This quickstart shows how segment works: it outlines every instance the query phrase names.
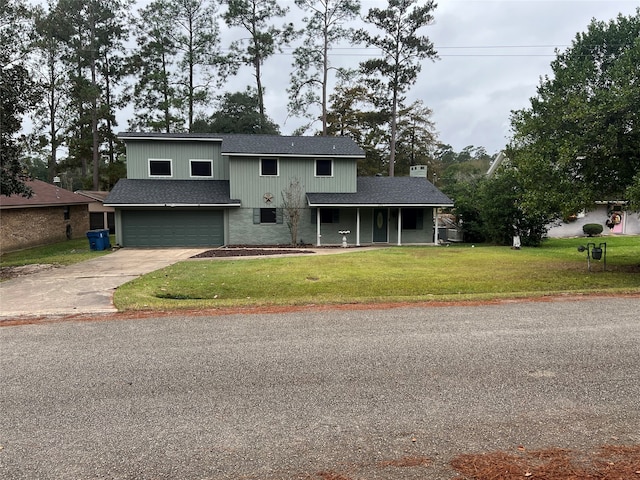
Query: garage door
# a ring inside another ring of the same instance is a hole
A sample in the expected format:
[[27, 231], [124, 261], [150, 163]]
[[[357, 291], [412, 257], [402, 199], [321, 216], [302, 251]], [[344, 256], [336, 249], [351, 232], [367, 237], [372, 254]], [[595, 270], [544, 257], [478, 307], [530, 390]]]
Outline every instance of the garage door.
[[123, 246], [153, 247], [160, 246], [219, 246], [224, 244], [224, 232], [223, 211], [211, 210], [179, 210], [173, 209], [160, 211], [142, 211], [136, 210], [122, 211]]

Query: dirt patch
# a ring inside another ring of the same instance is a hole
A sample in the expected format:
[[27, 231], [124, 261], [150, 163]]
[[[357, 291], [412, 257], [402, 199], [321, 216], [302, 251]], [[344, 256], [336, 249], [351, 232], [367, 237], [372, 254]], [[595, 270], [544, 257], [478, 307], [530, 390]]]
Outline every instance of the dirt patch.
[[305, 249], [283, 248], [266, 248], [223, 247], [206, 251], [192, 257], [190, 258], [207, 258], [228, 257], [251, 256], [265, 256], [274, 255], [297, 254], [308, 254], [315, 253], [311, 250]]
[[505, 480], [529, 478], [551, 480], [611, 480], [640, 478], [640, 445], [624, 446], [604, 445], [595, 452], [588, 453], [558, 448], [530, 451], [521, 446], [514, 452], [501, 451], [482, 454], [468, 454], [460, 455], [453, 459], [450, 464], [464, 479], [475, 480], [501, 479]]
[[5, 280], [16, 277], [26, 275], [32, 274], [51, 269], [59, 267], [58, 265], [52, 264], [31, 264], [29, 265], [20, 266], [2, 267], [0, 269], [0, 279]]
[[[629, 480], [640, 479], [640, 445], [604, 445], [593, 451], [578, 451], [554, 447], [540, 450], [529, 450], [522, 446], [512, 451], [500, 451], [459, 455], [440, 467], [442, 472], [451, 472], [451, 480], [520, 480], [533, 479], [556, 480]], [[427, 457], [416, 456], [389, 460], [371, 465], [366, 462], [355, 465], [346, 465], [339, 469], [319, 471], [313, 475], [303, 477], [312, 480], [354, 480], [368, 477], [365, 472], [378, 472], [390, 468], [403, 469], [405, 472], [399, 472], [391, 478], [435, 478], [436, 474], [433, 469], [438, 467]], [[441, 473], [437, 478], [443, 478]]]

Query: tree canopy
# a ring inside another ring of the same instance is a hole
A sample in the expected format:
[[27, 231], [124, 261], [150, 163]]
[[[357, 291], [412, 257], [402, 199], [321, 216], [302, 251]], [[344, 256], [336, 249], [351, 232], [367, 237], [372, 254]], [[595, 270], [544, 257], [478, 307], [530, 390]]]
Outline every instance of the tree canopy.
[[[0, 50], [0, 195], [18, 194], [28, 196], [31, 192], [24, 182], [25, 172], [21, 159], [23, 146], [18, 138], [21, 128], [23, 116], [37, 104], [41, 96], [40, 86], [32, 79], [25, 61], [25, 44], [29, 29], [27, 21], [28, 15], [26, 5], [20, 0], [4, 1], [0, 4], [0, 45], [4, 46]], [[5, 47], [12, 44], [12, 48]]]
[[512, 113], [513, 136], [508, 147], [509, 168], [515, 171], [523, 192], [522, 203], [524, 211], [543, 213], [549, 218], [565, 216], [593, 207], [595, 201], [624, 199], [627, 194], [633, 194], [632, 186], [637, 185], [640, 166], [640, 8], [635, 15], [627, 17], [621, 15], [608, 22], [592, 21], [586, 32], [577, 34], [570, 47], [564, 52], [559, 52], [551, 65], [553, 75], [543, 78], [530, 107]]
[[192, 131], [196, 133], [231, 133], [254, 134], [279, 134], [279, 127], [267, 116], [260, 113], [259, 98], [255, 91], [249, 89], [243, 92], [226, 93], [219, 98], [217, 111], [208, 118], [199, 118], [194, 121]]

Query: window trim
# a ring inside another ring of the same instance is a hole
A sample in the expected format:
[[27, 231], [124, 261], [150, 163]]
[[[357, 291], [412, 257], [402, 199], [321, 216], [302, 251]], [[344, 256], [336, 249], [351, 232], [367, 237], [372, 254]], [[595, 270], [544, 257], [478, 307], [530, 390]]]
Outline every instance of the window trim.
[[[279, 158], [269, 157], [261, 157], [259, 163], [259, 173], [261, 177], [277, 177], [280, 175], [280, 171]], [[276, 163], [276, 173], [274, 174], [264, 174], [263, 171], [263, 161], [265, 161], [266, 160], [275, 161]]]
[[[214, 164], [213, 166], [214, 161], [211, 159], [189, 159], [189, 168], [190, 178], [213, 178], [213, 170]], [[209, 163], [211, 167], [210, 169], [211, 173], [210, 175], [194, 175], [193, 172], [193, 163], [195, 162], [205, 163]]]
[[[173, 177], [173, 161], [172, 159], [160, 158], [149, 158], [148, 161], [148, 170], [149, 178], [169, 178]], [[169, 162], [170, 174], [168, 175], [155, 175], [151, 173], [151, 162]]]
[[[332, 178], [334, 175], [334, 164], [333, 159], [319, 158], [320, 159], [315, 159], [314, 168], [314, 176], [320, 178]], [[332, 172], [328, 175], [319, 175], [318, 172], [318, 163], [320, 162], [329, 162], [331, 171]]]

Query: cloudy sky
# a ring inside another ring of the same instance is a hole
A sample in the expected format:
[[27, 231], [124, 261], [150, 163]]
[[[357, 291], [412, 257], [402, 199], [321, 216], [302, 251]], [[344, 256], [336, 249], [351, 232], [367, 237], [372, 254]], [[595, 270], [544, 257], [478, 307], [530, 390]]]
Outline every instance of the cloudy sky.
[[[534, 96], [541, 77], [550, 73], [549, 65], [555, 57], [555, 49], [566, 50], [578, 32], [584, 32], [592, 19], [608, 21], [620, 14], [631, 16], [640, 5], [639, 0], [438, 0], [434, 24], [421, 30], [434, 42], [440, 58], [436, 62], [425, 61], [417, 83], [408, 95], [412, 99], [421, 99], [432, 110], [440, 140], [458, 151], [469, 145], [485, 147], [489, 154], [496, 153], [506, 145], [509, 134], [509, 117], [511, 111], [529, 106], [529, 99]], [[286, 79], [284, 73], [291, 58], [287, 53], [266, 61], [264, 81], [268, 114], [282, 127], [282, 133], [288, 134], [300, 124], [293, 119], [286, 119]], [[334, 63], [354, 66], [365, 58], [364, 51], [356, 49], [336, 50]], [[373, 6], [385, 7], [386, 0], [362, 0], [363, 13]], [[291, 12], [297, 10], [292, 0], [285, 0], [280, 3], [291, 6]]]

